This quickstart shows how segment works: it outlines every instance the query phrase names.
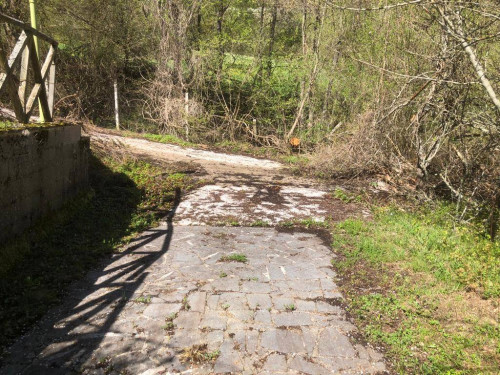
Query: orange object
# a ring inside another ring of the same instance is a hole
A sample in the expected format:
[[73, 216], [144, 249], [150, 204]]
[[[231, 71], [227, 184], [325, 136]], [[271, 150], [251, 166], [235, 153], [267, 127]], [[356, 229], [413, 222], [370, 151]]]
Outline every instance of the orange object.
[[291, 146], [295, 148], [300, 146], [301, 142], [299, 138], [293, 137], [295, 138], [291, 138], [290, 141]]

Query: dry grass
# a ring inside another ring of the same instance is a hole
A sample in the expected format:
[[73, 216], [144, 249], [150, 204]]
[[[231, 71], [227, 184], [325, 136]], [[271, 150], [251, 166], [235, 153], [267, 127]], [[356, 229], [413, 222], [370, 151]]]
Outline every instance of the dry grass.
[[311, 160], [311, 164], [316, 172], [316, 173], [326, 177], [352, 177], [369, 174], [379, 173], [385, 170], [387, 162], [386, 157], [382, 151], [381, 145], [379, 141], [380, 135], [372, 120], [372, 114], [368, 113], [358, 119], [358, 122], [339, 129], [337, 133], [331, 135], [331, 144], [319, 147], [314, 154]]
[[182, 353], [179, 358], [182, 363], [198, 364], [202, 363], [213, 362], [219, 357], [220, 353], [217, 349], [217, 351], [209, 352], [207, 344], [199, 344], [183, 349]]

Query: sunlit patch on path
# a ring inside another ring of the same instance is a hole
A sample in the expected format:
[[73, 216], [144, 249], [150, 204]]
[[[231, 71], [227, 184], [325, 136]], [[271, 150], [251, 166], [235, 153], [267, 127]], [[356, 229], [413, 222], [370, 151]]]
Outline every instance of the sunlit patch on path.
[[329, 194], [325, 192], [310, 188], [261, 184], [256, 183], [251, 185], [228, 185], [224, 186], [218, 185], [207, 185], [195, 191], [186, 197], [177, 210], [176, 221], [181, 225], [199, 225], [229, 222], [235, 220], [240, 224], [251, 224], [258, 221], [272, 225], [293, 220], [309, 219], [322, 222], [334, 212], [333, 207], [334, 203]]

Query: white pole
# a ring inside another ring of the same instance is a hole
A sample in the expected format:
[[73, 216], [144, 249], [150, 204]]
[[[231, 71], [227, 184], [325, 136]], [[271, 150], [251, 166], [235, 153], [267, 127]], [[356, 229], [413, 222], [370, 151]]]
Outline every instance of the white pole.
[[186, 133], [186, 140], [189, 140], [189, 118], [188, 120], [189, 112], [189, 93], [190, 92], [186, 91], [185, 96], [185, 111], [186, 117], [185, 121]]
[[116, 129], [119, 130], [120, 130], [120, 125], [119, 106], [119, 102], [118, 83], [116, 78], [114, 82], [114, 87], [115, 115]]

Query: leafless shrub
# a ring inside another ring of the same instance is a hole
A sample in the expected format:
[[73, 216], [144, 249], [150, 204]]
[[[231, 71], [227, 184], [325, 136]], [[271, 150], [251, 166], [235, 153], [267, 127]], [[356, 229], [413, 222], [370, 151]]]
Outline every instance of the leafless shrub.
[[156, 77], [149, 81], [147, 81], [143, 91], [145, 98], [143, 108], [143, 115], [145, 119], [153, 123], [157, 124], [159, 133], [185, 134], [189, 136], [190, 128], [190, 118], [198, 118], [204, 115], [204, 110], [202, 105], [196, 99], [190, 98], [186, 100], [185, 94], [174, 85], [168, 72], [157, 72]]
[[373, 113], [366, 113], [358, 118], [357, 122], [345, 126], [345, 130], [339, 130], [331, 135], [331, 144], [320, 147], [314, 154], [312, 163], [315, 170], [326, 176], [339, 177], [353, 177], [361, 175], [380, 173], [387, 169], [388, 161], [387, 157], [383, 150], [385, 142], [380, 131], [373, 122]]

